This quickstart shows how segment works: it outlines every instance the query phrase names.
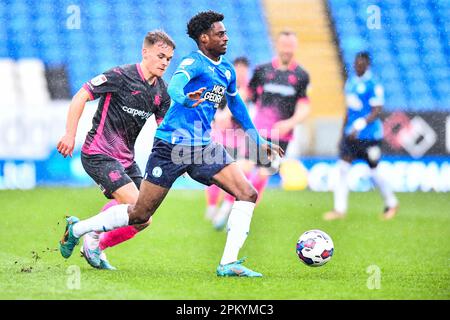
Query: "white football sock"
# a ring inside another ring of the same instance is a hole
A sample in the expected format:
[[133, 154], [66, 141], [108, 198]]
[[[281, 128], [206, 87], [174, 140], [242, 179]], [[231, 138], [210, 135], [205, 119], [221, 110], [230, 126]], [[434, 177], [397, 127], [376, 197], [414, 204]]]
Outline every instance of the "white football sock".
[[74, 236], [78, 238], [89, 232], [94, 231], [109, 231], [120, 227], [127, 226], [129, 221], [128, 208], [129, 204], [122, 204], [113, 206], [91, 218], [81, 221], [75, 224], [73, 228], [73, 232]]
[[386, 207], [391, 208], [395, 207], [398, 205], [398, 201], [388, 181], [380, 173], [378, 168], [379, 167], [371, 169], [371, 171], [373, 180], [376, 186], [379, 189], [384, 201]]
[[347, 179], [349, 171], [351, 167], [351, 164], [343, 160], [339, 160], [337, 164], [338, 173], [338, 177], [334, 187], [334, 210], [339, 213], [346, 214], [348, 206], [348, 196], [349, 190], [348, 183], [348, 179]]
[[227, 239], [223, 255], [220, 264], [224, 265], [238, 260], [238, 256], [240, 248], [242, 247], [246, 239], [248, 234], [253, 213], [255, 207], [255, 203], [250, 202], [246, 201], [235, 201], [232, 208], [228, 221], [227, 228], [228, 232]]

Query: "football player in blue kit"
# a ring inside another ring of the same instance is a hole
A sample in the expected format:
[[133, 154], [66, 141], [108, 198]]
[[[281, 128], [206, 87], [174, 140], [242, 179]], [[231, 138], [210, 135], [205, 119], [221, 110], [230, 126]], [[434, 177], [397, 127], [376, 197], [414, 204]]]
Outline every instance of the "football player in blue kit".
[[384, 200], [385, 208], [383, 215], [383, 219], [391, 219], [396, 215], [398, 208], [398, 201], [385, 177], [381, 175], [377, 167], [381, 156], [381, 144], [383, 136], [383, 130], [382, 123], [379, 117], [384, 103], [384, 90], [374, 77], [370, 69], [370, 55], [366, 52], [360, 52], [355, 56], [354, 66], [356, 74], [348, 79], [345, 85], [345, 91], [347, 107], [347, 112], [344, 121], [342, 137], [340, 144], [340, 159], [337, 164], [338, 176], [334, 191], [334, 210], [326, 213], [324, 217], [325, 221], [345, 218], [348, 205], [348, 194], [349, 190], [347, 178], [353, 160], [361, 159], [367, 162], [371, 170], [371, 176], [375, 186], [379, 189]]
[[122, 204], [114, 206], [91, 218], [81, 221], [74, 217], [68, 217], [64, 237], [60, 244], [60, 251], [65, 258], [70, 256], [80, 237], [88, 232], [111, 230], [148, 221], [162, 202], [176, 179], [186, 173], [195, 180], [206, 185], [215, 184], [236, 198], [227, 225], [228, 234], [222, 258], [216, 270], [217, 276], [232, 276], [259, 277], [263, 275], [242, 265], [243, 259], [238, 259], [239, 250], [243, 246], [248, 234], [257, 196], [257, 192], [231, 157], [221, 145], [212, 141], [210, 136], [212, 120], [221, 101], [226, 97], [229, 108], [235, 118], [250, 137], [261, 149], [266, 151], [268, 158], [276, 154], [283, 156], [285, 151], [277, 145], [268, 142], [259, 135], [236, 88], [236, 74], [233, 65], [223, 56], [227, 49], [228, 36], [223, 22], [224, 16], [218, 12], [207, 11], [199, 13], [190, 20], [187, 26], [188, 34], [196, 43], [199, 50], [185, 56], [169, 83], [168, 91], [172, 101], [169, 109], [156, 132], [152, 152], [148, 160], [144, 177], [136, 204], [132, 205]]

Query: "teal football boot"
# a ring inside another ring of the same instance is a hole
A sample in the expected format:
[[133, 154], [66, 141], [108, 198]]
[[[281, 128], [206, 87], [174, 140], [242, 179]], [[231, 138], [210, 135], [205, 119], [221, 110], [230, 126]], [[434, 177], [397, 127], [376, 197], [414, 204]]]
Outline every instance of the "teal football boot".
[[78, 218], [73, 216], [71, 216], [66, 219], [66, 227], [64, 235], [62, 239], [60, 240], [59, 245], [60, 251], [62, 256], [67, 259], [71, 256], [75, 246], [79, 244], [79, 238], [75, 237], [73, 234], [73, 226], [80, 221], [79, 220]]
[[88, 263], [90, 265], [95, 268], [99, 268], [101, 263], [100, 258], [101, 253], [102, 253], [99, 247], [99, 235], [95, 232], [90, 232], [86, 234], [85, 234], [83, 238], [83, 245], [81, 250], [80, 248], [80, 251], [82, 255]]
[[102, 254], [100, 256], [100, 264], [99, 269], [112, 270], [118, 270], [115, 267], [110, 264], [106, 258], [106, 256], [103, 251]]
[[242, 265], [246, 258], [244, 258], [237, 261], [227, 264], [223, 265], [219, 265], [216, 270], [217, 276], [226, 277], [238, 276], [241, 277], [262, 277], [262, 274], [249, 269]]

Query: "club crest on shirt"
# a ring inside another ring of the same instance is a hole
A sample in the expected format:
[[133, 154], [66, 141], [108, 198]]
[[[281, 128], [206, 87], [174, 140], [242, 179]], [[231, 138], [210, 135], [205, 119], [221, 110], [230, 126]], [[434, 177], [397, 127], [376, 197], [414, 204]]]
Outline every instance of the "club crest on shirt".
[[365, 84], [361, 83], [357, 85], [356, 90], [359, 94], [363, 94], [366, 90], [366, 88]]
[[159, 106], [161, 103], [161, 96], [159, 95], [155, 95], [154, 100], [154, 105]]
[[99, 86], [104, 83], [107, 82], [107, 79], [105, 75], [103, 74], [101, 74], [95, 77], [90, 81], [93, 86]]
[[152, 175], [157, 178], [161, 177], [163, 172], [161, 168], [162, 167], [156, 166], [158, 167], [154, 167], [152, 171]]
[[231, 78], [231, 74], [230, 70], [226, 70], [225, 72], [225, 76], [227, 80], [230, 80]]

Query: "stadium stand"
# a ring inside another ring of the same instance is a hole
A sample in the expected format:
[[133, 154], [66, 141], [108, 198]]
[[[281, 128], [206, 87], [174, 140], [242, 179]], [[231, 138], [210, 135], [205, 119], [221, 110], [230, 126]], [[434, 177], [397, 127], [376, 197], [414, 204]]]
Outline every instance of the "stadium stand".
[[230, 0], [225, 4], [217, 1], [200, 3], [193, 0], [138, 0], [90, 1], [46, 0], [39, 1], [25, 0], [2, 0], [0, 4], [0, 21], [7, 28], [0, 28], [0, 57], [16, 60], [24, 58], [38, 58], [47, 66], [66, 66], [73, 95], [85, 81], [115, 65], [134, 63], [140, 59], [141, 41], [147, 32], [156, 28], [162, 28], [172, 36], [177, 44], [177, 50], [174, 60], [166, 74], [166, 79], [171, 75], [184, 54], [195, 48], [193, 41], [186, 34], [186, 24], [190, 17], [200, 11], [210, 9], [224, 13], [231, 40], [229, 44], [229, 59], [246, 54], [254, 65], [264, 62], [272, 57], [272, 48], [263, 8], [258, 0]]
[[450, 111], [450, 19], [450, 1], [444, 0], [387, 0], [376, 2], [380, 15], [380, 28], [371, 28], [367, 25], [369, 17], [372, 13], [368, 7], [375, 2], [366, 0], [328, 0], [329, 7], [339, 41], [340, 48], [346, 71], [351, 73], [353, 60], [357, 51], [368, 50], [373, 55], [373, 69], [378, 78], [384, 83], [386, 96], [385, 110], [390, 111], [400, 110], [411, 111]]
[[[297, 32], [300, 42], [298, 59], [310, 73], [312, 82], [311, 97], [316, 126], [325, 118], [324, 127], [329, 126], [326, 117], [337, 118], [342, 114], [344, 102], [342, 94], [343, 83], [341, 57], [346, 72], [352, 72], [351, 66], [355, 53], [361, 50], [368, 50], [373, 56], [373, 69], [386, 88], [386, 111], [404, 110], [415, 111], [450, 110], [450, 19], [450, 0], [388, 0], [376, 2], [381, 14], [381, 29], [368, 28], [369, 7], [374, 1], [362, 0], [230, 0], [226, 2], [199, 2], [192, 0], [149, 0], [79, 1], [75, 4], [68, 0], [2, 0], [0, 4], [0, 22], [6, 27], [0, 28], [1, 90], [10, 94], [3, 101], [8, 104], [22, 103], [26, 95], [22, 95], [23, 85], [18, 61], [25, 59], [41, 59], [47, 70], [63, 68], [67, 73], [71, 94], [75, 93], [84, 81], [115, 65], [139, 61], [141, 41], [146, 32], [160, 27], [172, 35], [177, 44], [177, 52], [165, 77], [167, 81], [184, 54], [195, 48], [193, 41], [186, 36], [185, 24], [191, 16], [199, 11], [213, 9], [224, 13], [231, 40], [229, 44], [229, 59], [242, 55], [249, 56], [253, 66], [268, 61], [273, 55], [271, 39], [281, 28], [288, 27]], [[41, 97], [30, 101], [47, 101], [49, 93], [39, 80], [35, 85], [44, 91]], [[338, 50], [335, 45], [333, 30], [338, 40]], [[54, 90], [50, 90], [51, 98], [58, 97]], [[323, 130], [319, 125], [315, 131]], [[67, 97], [66, 93], [59, 96]]]

